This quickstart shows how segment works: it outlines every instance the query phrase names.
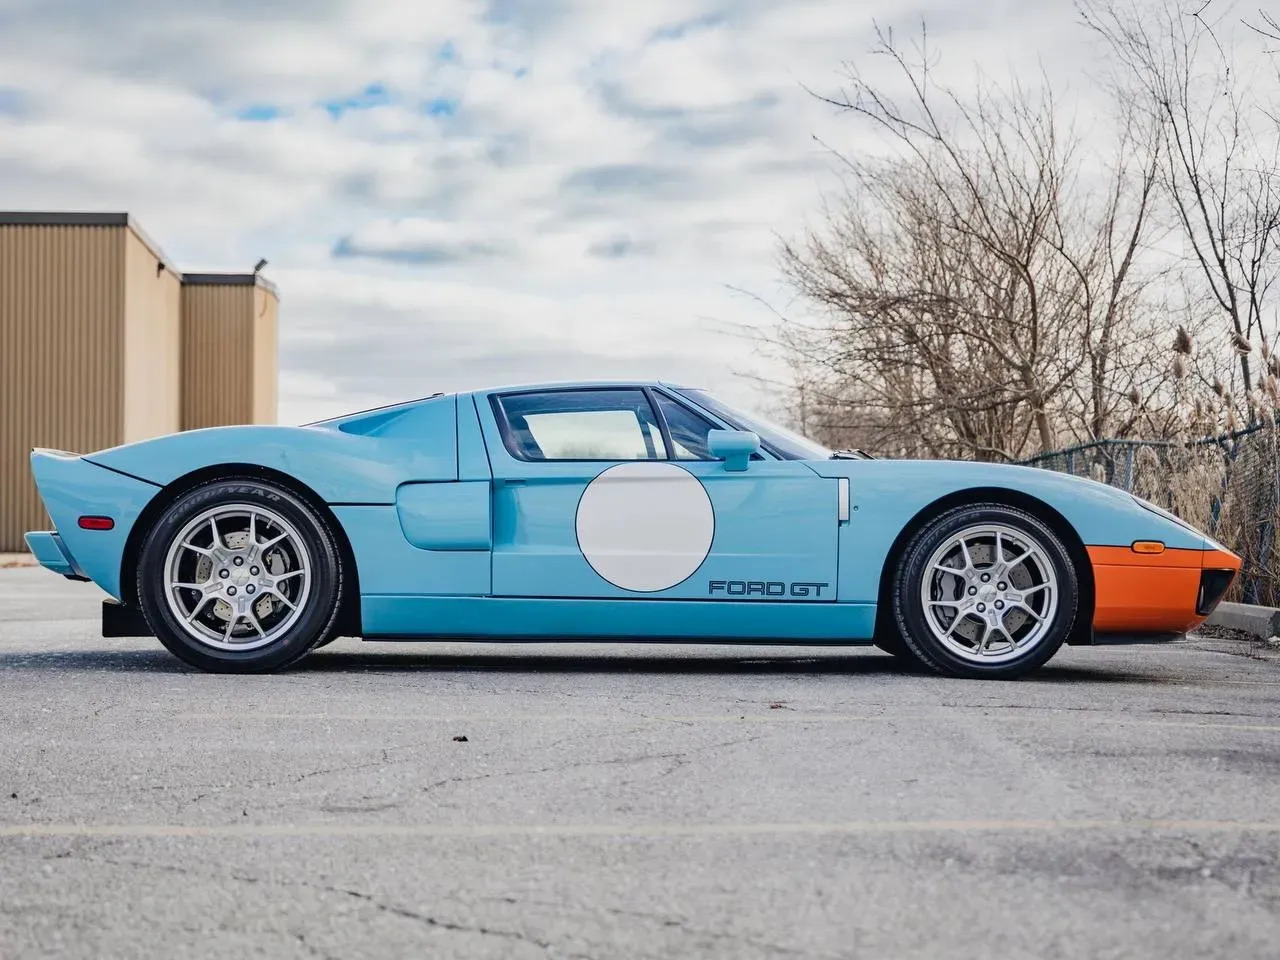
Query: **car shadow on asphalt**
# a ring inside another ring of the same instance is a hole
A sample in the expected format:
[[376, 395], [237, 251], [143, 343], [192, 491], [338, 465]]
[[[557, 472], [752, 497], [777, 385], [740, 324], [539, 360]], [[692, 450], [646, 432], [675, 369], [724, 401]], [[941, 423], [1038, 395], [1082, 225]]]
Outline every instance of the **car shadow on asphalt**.
[[[787, 655], [735, 654], [728, 650], [712, 654], [689, 654], [687, 647], [665, 651], [613, 654], [584, 652], [570, 654], [529, 651], [458, 653], [412, 652], [406, 644], [390, 649], [341, 648], [316, 651], [285, 672], [292, 675], [344, 673], [485, 672], [547, 673], [761, 675], [834, 675], [932, 678], [933, 674], [873, 649]], [[120, 650], [98, 649], [0, 653], [0, 679], [6, 671], [57, 670], [123, 673], [200, 673], [160, 648]], [[1094, 667], [1049, 664], [1017, 683], [1101, 683], [1162, 684], [1176, 682], [1176, 677], [1134, 673], [1101, 665]]]

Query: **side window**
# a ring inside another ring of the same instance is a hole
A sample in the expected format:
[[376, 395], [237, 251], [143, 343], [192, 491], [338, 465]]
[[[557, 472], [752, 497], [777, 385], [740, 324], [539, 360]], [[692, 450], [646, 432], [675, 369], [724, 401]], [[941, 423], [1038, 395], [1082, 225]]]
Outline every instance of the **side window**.
[[707, 448], [707, 435], [710, 430], [715, 429], [715, 425], [683, 405], [671, 399], [658, 391], [654, 391], [655, 399], [667, 424], [673, 447], [672, 456], [678, 460], [714, 460]]
[[495, 398], [505, 444], [512, 455], [523, 460], [646, 460], [665, 459], [664, 445], [656, 419], [643, 391], [636, 389], [603, 389], [513, 394]]

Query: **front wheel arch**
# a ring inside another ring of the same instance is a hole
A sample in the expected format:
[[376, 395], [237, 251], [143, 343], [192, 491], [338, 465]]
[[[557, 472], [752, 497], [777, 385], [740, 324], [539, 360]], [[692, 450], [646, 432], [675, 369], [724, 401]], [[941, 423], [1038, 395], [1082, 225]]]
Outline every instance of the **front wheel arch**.
[[1076, 572], [1078, 593], [1078, 613], [1074, 626], [1066, 641], [1067, 645], [1088, 645], [1092, 639], [1092, 627], [1095, 604], [1095, 590], [1092, 565], [1082, 540], [1064, 516], [1051, 506], [1038, 498], [1009, 488], [977, 487], [954, 492], [937, 499], [919, 510], [902, 528], [887, 553], [880, 575], [876, 612], [875, 633], [877, 637], [889, 636], [896, 630], [892, 610], [892, 594], [893, 574], [901, 560], [907, 545], [918, 531], [934, 518], [955, 507], [983, 503], [996, 503], [1021, 509], [1033, 515], [1057, 535], [1067, 549]]
[[129, 533], [121, 559], [120, 580], [123, 604], [140, 610], [136, 581], [142, 548], [150, 532], [169, 507], [189, 491], [211, 482], [239, 479], [270, 482], [280, 485], [301, 499], [323, 519], [340, 552], [344, 567], [343, 595], [337, 622], [339, 636], [360, 636], [362, 632], [359, 581], [359, 574], [351, 544], [342, 525], [326, 502], [312, 488], [293, 477], [272, 468], [246, 463], [229, 463], [201, 468], [175, 479], [161, 489], [142, 510]]

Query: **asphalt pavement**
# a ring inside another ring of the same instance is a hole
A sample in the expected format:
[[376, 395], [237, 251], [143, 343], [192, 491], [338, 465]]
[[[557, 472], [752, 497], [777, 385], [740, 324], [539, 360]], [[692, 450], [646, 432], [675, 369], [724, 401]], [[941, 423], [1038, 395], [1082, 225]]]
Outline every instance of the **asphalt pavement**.
[[1196, 638], [1160, 647], [1066, 649], [1031, 680], [966, 682], [913, 674], [876, 650], [626, 644], [333, 644], [285, 675], [218, 677], [187, 670], [153, 640], [105, 640], [97, 634], [98, 589], [34, 569], [0, 569], [0, 958], [125, 958], [755, 958], [759, 957], [1152, 958], [1280, 956], [1280, 660], [1240, 644]]

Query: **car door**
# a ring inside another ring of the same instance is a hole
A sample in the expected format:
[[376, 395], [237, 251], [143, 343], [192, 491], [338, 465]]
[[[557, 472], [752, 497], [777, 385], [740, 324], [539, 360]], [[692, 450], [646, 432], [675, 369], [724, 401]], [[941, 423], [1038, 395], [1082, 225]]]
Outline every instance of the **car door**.
[[[494, 477], [493, 591], [495, 596], [789, 601], [808, 602], [835, 600], [838, 518], [838, 481], [819, 477], [803, 463], [758, 454], [743, 472], [730, 471], [706, 451], [706, 432], [719, 427], [661, 392], [640, 386], [519, 391], [493, 394], [482, 414]], [[673, 434], [661, 409], [669, 403], [702, 424]]]

